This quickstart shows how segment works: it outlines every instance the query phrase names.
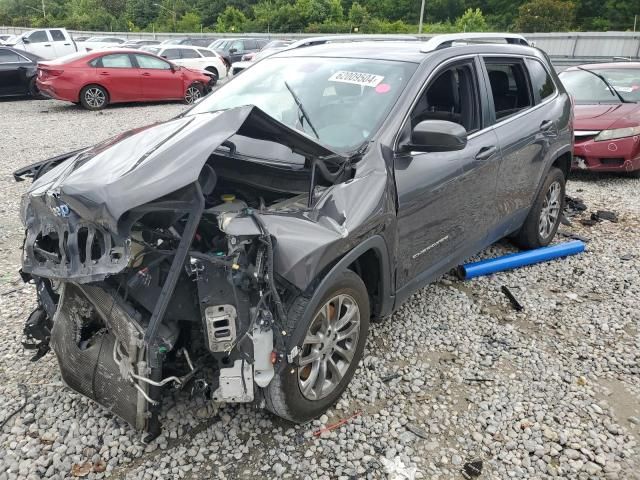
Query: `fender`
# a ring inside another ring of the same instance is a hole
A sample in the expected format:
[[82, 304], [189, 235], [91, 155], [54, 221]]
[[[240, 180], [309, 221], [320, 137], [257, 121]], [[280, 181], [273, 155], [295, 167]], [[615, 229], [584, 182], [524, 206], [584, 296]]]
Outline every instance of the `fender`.
[[374, 235], [358, 245], [341, 258], [328, 272], [313, 291], [311, 300], [302, 318], [296, 326], [290, 337], [287, 346], [287, 351], [289, 351], [303, 340], [307, 326], [311, 320], [311, 317], [319, 306], [321, 300], [331, 287], [335, 279], [363, 254], [367, 251], [373, 249], [380, 259], [380, 277], [381, 303], [378, 316], [384, 316], [390, 314], [394, 303], [394, 296], [391, 289], [391, 270], [389, 256], [386, 242], [382, 236]]

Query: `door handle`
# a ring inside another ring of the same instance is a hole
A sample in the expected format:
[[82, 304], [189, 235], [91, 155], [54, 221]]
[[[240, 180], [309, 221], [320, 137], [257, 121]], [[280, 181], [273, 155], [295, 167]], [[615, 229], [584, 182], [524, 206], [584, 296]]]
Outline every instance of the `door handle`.
[[545, 120], [547, 121], [543, 121], [540, 125], [540, 130], [543, 131], [547, 131], [551, 130], [554, 126], [555, 125], [553, 121], [549, 120]]
[[43, 46], [47, 47], [51, 47], [51, 44], [46, 44]]
[[107, 72], [103, 72], [105, 71], [99, 73], [101, 74], [98, 75], [103, 76], [109, 76], [109, 73]]
[[497, 152], [497, 147], [495, 146], [488, 146], [480, 149], [480, 151], [476, 154], [475, 159], [481, 161], [487, 160]]
[[147, 77], [151, 76], [151, 74], [147, 72], [143, 73], [140, 75]]
[[70, 43], [66, 43], [63, 45], [67, 46], [70, 46]]

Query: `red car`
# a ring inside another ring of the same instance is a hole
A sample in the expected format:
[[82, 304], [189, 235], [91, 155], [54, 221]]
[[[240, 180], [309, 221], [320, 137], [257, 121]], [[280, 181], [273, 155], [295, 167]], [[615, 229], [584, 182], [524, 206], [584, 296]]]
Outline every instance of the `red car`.
[[572, 67], [561, 73], [560, 77], [566, 88], [574, 99], [575, 108], [574, 133], [575, 139], [573, 169], [586, 169], [595, 171], [626, 172], [634, 176], [640, 176], [640, 63], [605, 63]]
[[131, 49], [118, 49], [76, 54], [38, 64], [37, 85], [43, 95], [53, 98], [81, 104], [89, 110], [99, 110], [111, 103], [156, 101], [165, 100], [183, 100], [187, 103], [192, 103], [209, 91], [212, 77], [203, 72], [191, 70], [174, 64], [152, 54]]

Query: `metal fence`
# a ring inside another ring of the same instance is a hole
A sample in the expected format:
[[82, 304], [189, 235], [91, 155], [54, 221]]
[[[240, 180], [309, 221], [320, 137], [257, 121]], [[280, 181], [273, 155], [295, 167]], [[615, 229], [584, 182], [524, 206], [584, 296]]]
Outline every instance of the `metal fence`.
[[[640, 32], [567, 32], [561, 33], [528, 33], [522, 34], [537, 46], [548, 53], [556, 66], [566, 66], [576, 64], [602, 61], [619, 60], [640, 60]], [[73, 36], [96, 36], [101, 35], [118, 36], [124, 38], [146, 38], [163, 40], [180, 37], [204, 37], [214, 39], [224, 37], [243, 37], [247, 36], [273, 38], [299, 38], [313, 36], [312, 34], [293, 33], [289, 34], [275, 33], [195, 33], [106, 32], [70, 31]], [[30, 29], [8, 26], [0, 26], [0, 33], [20, 34]], [[419, 35], [425, 40], [430, 38], [434, 35]]]

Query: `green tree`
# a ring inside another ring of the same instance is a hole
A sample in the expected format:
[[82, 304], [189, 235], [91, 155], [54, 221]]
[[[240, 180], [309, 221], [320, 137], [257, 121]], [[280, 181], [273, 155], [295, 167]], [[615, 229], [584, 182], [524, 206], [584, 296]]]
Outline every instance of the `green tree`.
[[489, 28], [482, 12], [479, 8], [473, 9], [470, 8], [465, 11], [463, 15], [456, 19], [455, 26], [458, 31], [469, 32], [483, 32], [488, 30]]
[[244, 13], [235, 7], [229, 6], [217, 17], [216, 28], [217, 32], [240, 32], [244, 31], [244, 28], [247, 23], [247, 18]]
[[359, 26], [363, 25], [367, 23], [370, 17], [369, 13], [366, 7], [355, 1], [351, 6], [349, 11], [348, 18], [349, 22], [354, 26]]
[[158, 13], [158, 7], [155, 6], [153, 0], [129, 0], [128, 5], [127, 3], [126, 17], [131, 23], [133, 28], [141, 28], [143, 29], [155, 21]]
[[569, 1], [555, 0], [533, 0], [519, 7], [515, 27], [518, 31], [531, 33], [540, 32], [566, 31], [572, 28], [575, 16], [575, 4]]
[[177, 21], [176, 30], [180, 32], [199, 32], [202, 26], [202, 19], [197, 13], [193, 12], [187, 12]]

